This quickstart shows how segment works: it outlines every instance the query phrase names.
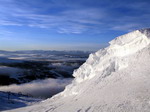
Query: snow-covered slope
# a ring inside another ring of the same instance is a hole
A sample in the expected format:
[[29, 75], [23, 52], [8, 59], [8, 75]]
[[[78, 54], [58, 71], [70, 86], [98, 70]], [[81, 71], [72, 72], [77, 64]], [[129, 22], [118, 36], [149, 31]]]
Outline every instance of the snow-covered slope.
[[150, 49], [150, 29], [143, 29], [141, 30], [137, 30], [119, 37], [118, 37], [110, 42], [110, 46], [104, 49], [100, 50], [95, 53], [90, 55], [88, 59], [79, 69], [75, 71], [73, 75], [77, 78], [68, 86], [66, 88], [63, 92], [57, 95], [52, 98], [33, 106], [17, 109], [19, 110], [11, 110], [14, 112], [73, 112], [149, 112], [150, 108]]
[[19, 93], [4, 92], [0, 91], [0, 112], [3, 110], [8, 110], [12, 109], [19, 108], [27, 106], [32, 105], [41, 101], [42, 99], [33, 98], [25, 95], [23, 95]]

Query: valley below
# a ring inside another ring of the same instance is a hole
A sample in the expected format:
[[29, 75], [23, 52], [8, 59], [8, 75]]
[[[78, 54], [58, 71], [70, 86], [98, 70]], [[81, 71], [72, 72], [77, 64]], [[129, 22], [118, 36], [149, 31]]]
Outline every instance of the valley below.
[[[52, 97], [54, 95], [64, 90], [65, 86], [69, 84], [70, 84], [74, 77], [72, 75], [74, 70], [78, 68], [85, 62], [88, 57], [89, 53], [90, 52], [74, 51], [12, 51], [14, 52], [6, 51], [0, 51], [0, 89], [2, 96], [7, 96], [8, 98], [8, 93], [26, 95], [35, 101], [37, 101], [40, 97], [40, 100]], [[2, 98], [5, 99], [6, 106], [6, 108], [10, 109], [9, 104], [13, 108], [18, 108], [18, 107], [14, 107], [10, 101], [6, 101], [9, 99], [5, 98]], [[26, 101], [25, 105], [32, 103], [27, 101]], [[22, 100], [18, 100], [19, 106], [22, 101]], [[15, 98], [20, 99], [19, 97], [15, 97]], [[14, 104], [15, 106], [15, 102], [14, 100]]]

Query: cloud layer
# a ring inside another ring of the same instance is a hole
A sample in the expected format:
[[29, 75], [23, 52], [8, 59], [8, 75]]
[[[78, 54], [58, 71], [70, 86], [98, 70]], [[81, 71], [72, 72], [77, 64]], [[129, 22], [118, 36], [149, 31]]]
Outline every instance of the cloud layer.
[[71, 33], [78, 34], [90, 31], [92, 30], [93, 32], [97, 30], [97, 29], [104, 30], [108, 29], [113, 30], [131, 30], [137, 28], [149, 26], [147, 24], [148, 21], [149, 23], [150, 14], [149, 16], [150, 11], [147, 7], [150, 2], [146, 0], [140, 1], [142, 0], [130, 0], [124, 1], [122, 2], [121, 0], [111, 1], [107, 0], [105, 1], [93, 0], [95, 1], [87, 0], [83, 0], [76, 2], [78, 1], [70, 0], [71, 1], [63, 0], [59, 1], [51, 0], [44, 2], [42, 1], [44, 0], [34, 0], [30, 1], [22, 0], [0, 0], [0, 13], [1, 17], [0, 24], [2, 26], [24, 26], [41, 28], [45, 28], [49, 29], [54, 30], [58, 33], [67, 33], [67, 34]]
[[8, 91], [17, 93], [21, 92], [22, 94], [29, 95], [34, 96], [32, 97], [48, 98], [64, 90], [65, 86], [69, 84], [70, 82], [71, 84], [72, 79], [47, 79], [45, 80], [37, 80], [30, 83], [23, 84], [19, 85], [13, 84], [15, 85], [6, 86], [2, 86], [0, 87], [0, 91]]

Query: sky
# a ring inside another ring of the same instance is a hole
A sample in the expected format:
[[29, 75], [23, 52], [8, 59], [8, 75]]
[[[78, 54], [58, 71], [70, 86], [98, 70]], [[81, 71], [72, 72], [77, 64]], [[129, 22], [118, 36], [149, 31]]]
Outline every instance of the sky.
[[150, 4], [150, 0], [0, 0], [0, 50], [83, 50], [85, 51], [90, 50], [90, 51], [99, 49], [107, 46], [109, 41], [116, 37], [126, 33], [137, 29], [146, 28], [150, 26], [150, 10], [149, 6]]

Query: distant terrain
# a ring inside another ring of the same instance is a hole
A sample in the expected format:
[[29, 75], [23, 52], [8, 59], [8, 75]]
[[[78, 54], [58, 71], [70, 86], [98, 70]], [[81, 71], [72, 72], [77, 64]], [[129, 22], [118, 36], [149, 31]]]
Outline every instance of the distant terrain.
[[90, 53], [91, 52], [73, 51], [45, 51], [39, 50], [37, 51], [12, 51], [14, 52], [6, 51], [0, 51], [0, 84], [1, 86], [13, 84], [20, 84], [30, 82], [34, 80], [40, 79], [53, 78], [73, 78], [72, 74], [74, 70], [84, 63]]

